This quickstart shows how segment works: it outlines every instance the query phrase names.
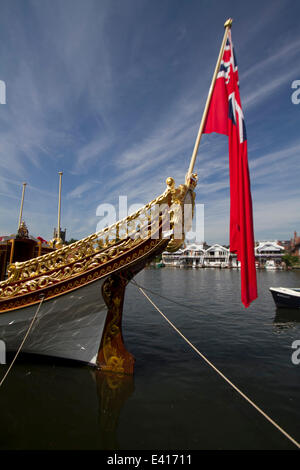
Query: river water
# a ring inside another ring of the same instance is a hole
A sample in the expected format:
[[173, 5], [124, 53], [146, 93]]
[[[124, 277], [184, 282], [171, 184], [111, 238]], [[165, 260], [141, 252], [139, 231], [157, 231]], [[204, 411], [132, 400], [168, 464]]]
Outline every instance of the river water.
[[[124, 309], [123, 331], [126, 347], [136, 358], [134, 378], [94, 372], [89, 367], [21, 355], [0, 391], [0, 449], [89, 449], [124, 450], [177, 449], [181, 450], [240, 449], [294, 449], [293, 445], [215, 373], [167, 323], [133, 284], [127, 287]], [[277, 310], [268, 288], [272, 286], [300, 287], [300, 272], [257, 271], [259, 298], [246, 310], [240, 302], [240, 274], [238, 270], [214, 269], [147, 268], [136, 277], [136, 282], [155, 293], [148, 293], [162, 311], [209, 360], [295, 439], [300, 441], [300, 366], [292, 363], [292, 343], [300, 338], [300, 310]], [[6, 369], [1, 365], [1, 378]]]

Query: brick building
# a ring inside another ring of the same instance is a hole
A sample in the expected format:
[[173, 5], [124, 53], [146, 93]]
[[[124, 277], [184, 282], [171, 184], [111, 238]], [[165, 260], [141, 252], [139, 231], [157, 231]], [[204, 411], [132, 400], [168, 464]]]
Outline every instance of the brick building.
[[296, 230], [294, 233], [294, 237], [291, 239], [290, 244], [290, 251], [292, 255], [297, 256], [300, 258], [300, 236], [298, 236]]

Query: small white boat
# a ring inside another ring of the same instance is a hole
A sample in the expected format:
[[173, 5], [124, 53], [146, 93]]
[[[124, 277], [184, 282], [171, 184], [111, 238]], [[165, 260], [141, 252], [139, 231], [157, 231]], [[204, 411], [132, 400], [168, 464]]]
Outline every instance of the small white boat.
[[276, 264], [274, 260], [267, 260], [265, 264], [265, 269], [270, 270], [276, 270], [277, 268]]
[[269, 289], [273, 297], [275, 303], [277, 307], [294, 308], [300, 308], [300, 288], [293, 288], [279, 287], [273, 288], [275, 287], [270, 287]]

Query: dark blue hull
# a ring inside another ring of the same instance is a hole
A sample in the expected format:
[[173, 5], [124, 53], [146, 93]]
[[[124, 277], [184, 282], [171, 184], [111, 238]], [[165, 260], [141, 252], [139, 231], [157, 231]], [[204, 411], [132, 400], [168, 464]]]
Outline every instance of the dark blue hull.
[[271, 293], [273, 297], [275, 303], [277, 307], [292, 308], [299, 308], [300, 310], [300, 296], [295, 295], [287, 293], [283, 293], [272, 290], [271, 289]]

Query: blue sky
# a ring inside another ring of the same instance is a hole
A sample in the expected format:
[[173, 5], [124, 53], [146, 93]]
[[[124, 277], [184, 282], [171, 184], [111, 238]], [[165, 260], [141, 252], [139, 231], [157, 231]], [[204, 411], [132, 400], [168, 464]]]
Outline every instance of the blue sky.
[[[32, 235], [51, 239], [57, 216], [58, 171], [63, 171], [62, 228], [67, 227], [67, 238], [81, 238], [95, 231], [99, 219], [96, 215], [97, 206], [103, 202], [117, 205], [119, 195], [127, 195], [130, 203], [146, 203], [165, 190], [165, 178], [173, 176], [177, 184], [183, 184], [223, 35], [223, 23], [229, 16], [234, 18], [232, 33], [239, 70], [241, 95], [248, 137], [248, 152], [253, 198], [255, 239], [290, 239], [294, 230], [300, 231], [300, 106], [292, 103], [292, 82], [300, 78], [300, 3], [295, 1], [159, 0], [37, 0], [0, 0], [0, 79], [6, 83], [6, 104], [0, 104], [0, 235], [14, 233], [17, 228], [22, 182], [27, 182], [23, 216]], [[195, 169], [198, 173], [197, 202], [205, 204], [205, 238], [207, 242], [228, 243], [229, 209], [229, 187], [227, 137], [213, 134], [203, 136]]]

